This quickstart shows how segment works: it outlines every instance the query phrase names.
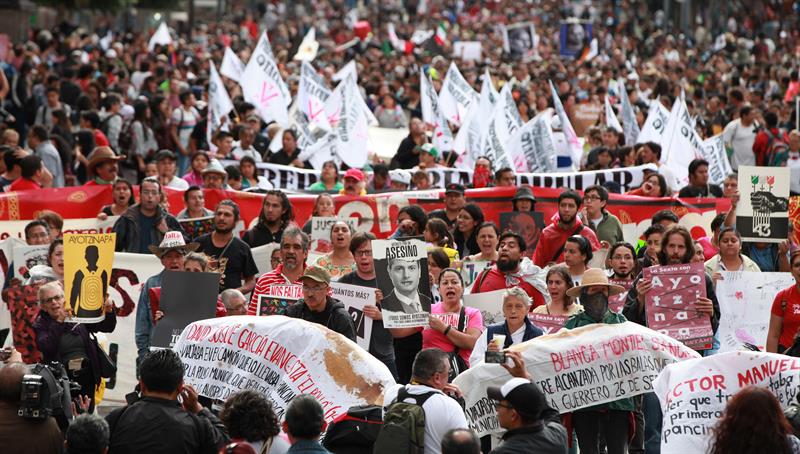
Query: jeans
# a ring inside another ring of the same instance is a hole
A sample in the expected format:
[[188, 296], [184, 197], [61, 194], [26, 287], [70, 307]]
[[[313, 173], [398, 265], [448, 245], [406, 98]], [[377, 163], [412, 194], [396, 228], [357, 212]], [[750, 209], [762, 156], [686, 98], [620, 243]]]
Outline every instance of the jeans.
[[573, 425], [577, 436], [580, 454], [599, 454], [600, 450], [599, 445], [600, 432], [602, 428], [605, 439], [608, 454], [626, 454], [628, 448], [629, 412], [625, 411], [607, 410], [609, 411], [580, 411], [573, 413], [572, 418]]
[[659, 401], [655, 393], [648, 393], [643, 395], [643, 402], [642, 409], [645, 421], [645, 454], [660, 454], [660, 448], [662, 425], [662, 413]]

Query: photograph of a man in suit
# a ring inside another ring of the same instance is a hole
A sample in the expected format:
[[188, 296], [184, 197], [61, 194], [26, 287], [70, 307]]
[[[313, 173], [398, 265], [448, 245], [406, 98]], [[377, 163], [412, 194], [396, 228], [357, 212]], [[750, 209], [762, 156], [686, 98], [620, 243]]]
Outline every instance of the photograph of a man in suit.
[[425, 295], [421, 294], [418, 288], [420, 280], [421, 268], [418, 258], [412, 260], [396, 258], [394, 259], [387, 259], [387, 269], [394, 288], [381, 302], [382, 308], [387, 311], [396, 312], [409, 313], [430, 312], [431, 299]]

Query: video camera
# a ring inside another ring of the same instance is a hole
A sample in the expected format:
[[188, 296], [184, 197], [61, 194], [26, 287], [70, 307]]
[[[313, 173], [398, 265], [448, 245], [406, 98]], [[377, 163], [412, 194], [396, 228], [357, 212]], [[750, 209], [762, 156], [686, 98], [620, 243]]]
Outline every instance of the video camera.
[[18, 415], [22, 417], [36, 419], [45, 419], [52, 416], [57, 417], [62, 416], [68, 418], [72, 415], [71, 404], [72, 396], [80, 393], [81, 388], [79, 384], [69, 380], [67, 373], [63, 365], [58, 362], [52, 362], [48, 364], [36, 364], [31, 367], [31, 373], [24, 375], [22, 382], [21, 400]]

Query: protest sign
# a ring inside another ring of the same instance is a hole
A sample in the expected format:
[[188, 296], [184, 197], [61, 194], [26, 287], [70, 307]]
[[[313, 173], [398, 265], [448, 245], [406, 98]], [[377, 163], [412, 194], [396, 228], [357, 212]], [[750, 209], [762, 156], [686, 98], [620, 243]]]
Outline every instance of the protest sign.
[[367, 305], [375, 306], [376, 290], [372, 288], [346, 284], [335, 282], [331, 282], [331, 296], [344, 304], [345, 308], [352, 318], [356, 333], [356, 342], [364, 349], [368, 351], [371, 339], [373, 319], [365, 315], [364, 308]]
[[258, 296], [256, 315], [283, 315], [288, 307], [303, 297], [302, 286], [298, 284], [274, 284], [267, 287], [266, 292]]
[[108, 234], [64, 234], [64, 284], [70, 320], [76, 323], [90, 323], [103, 320], [105, 316], [103, 309], [103, 305], [108, 294], [109, 281], [113, 264], [116, 233]]
[[428, 325], [432, 299], [428, 274], [427, 251], [426, 244], [419, 240], [413, 239], [408, 241], [392, 240], [377, 240], [372, 242], [373, 254], [375, 261], [375, 271], [377, 284], [384, 296], [381, 302], [384, 327], [389, 328], [418, 327]]
[[182, 359], [185, 369], [184, 382], [194, 387], [200, 395], [213, 399], [224, 400], [238, 391], [252, 389], [265, 396], [271, 403], [278, 419], [282, 419], [289, 402], [297, 395], [308, 394], [315, 397], [323, 408], [325, 420], [329, 423], [346, 412], [349, 407], [360, 405], [382, 405], [384, 389], [395, 383], [391, 373], [384, 364], [343, 336], [330, 330], [319, 324], [282, 316], [261, 317], [235, 316], [200, 321], [190, 324], [183, 332], [174, 349]]
[[159, 308], [164, 314], [163, 318], [155, 324], [152, 342], [152, 347], [165, 348], [172, 348], [185, 327], [195, 321], [215, 317], [219, 277], [218, 273], [201, 272], [165, 271], [163, 275]]
[[709, 314], [698, 314], [695, 308], [697, 299], [706, 296], [704, 263], [692, 263], [675, 265], [653, 266], [643, 269], [643, 278], [651, 280], [652, 288], [645, 296], [645, 309], [648, 327], [680, 341], [692, 348], [702, 350], [711, 348], [713, 332]]
[[37, 265], [48, 265], [48, 255], [49, 245], [20, 245], [13, 248], [13, 266], [14, 264], [13, 276], [24, 281], [29, 277], [29, 270]]
[[609, 309], [614, 312], [621, 313], [624, 307], [627, 297], [628, 292], [631, 288], [634, 280], [628, 279], [619, 279], [609, 278], [609, 283], [614, 285], [618, 285], [624, 288], [625, 291], [616, 295], [609, 296]]
[[551, 125], [552, 113], [549, 109], [540, 113], [519, 128], [507, 141], [506, 148], [509, 156], [516, 157], [521, 163], [515, 163], [516, 171], [533, 172], [554, 172], [556, 168], [556, 157], [555, 144]]
[[470, 290], [478, 275], [486, 269], [491, 267], [492, 262], [488, 261], [463, 261], [461, 268], [461, 275], [464, 281], [464, 289], [466, 294]]
[[534, 313], [529, 313], [529, 318], [533, 324], [537, 326], [543, 330], [544, 334], [550, 334], [555, 333], [562, 329], [570, 316], [564, 315], [557, 315]]
[[510, 212], [500, 213], [500, 228], [501, 232], [511, 231], [522, 236], [525, 241], [526, 248], [523, 252], [524, 256], [529, 257], [533, 257], [537, 243], [538, 244], [541, 233], [545, 226], [542, 213], [534, 211], [516, 211]]
[[737, 207], [736, 230], [741, 233], [742, 241], [779, 243], [787, 239], [789, 222], [788, 214], [789, 204], [789, 185], [790, 170], [786, 167], [770, 167], [738, 166], [738, 181], [741, 198]]
[[744, 351], [733, 351], [702, 358], [698, 358], [667, 366], [654, 382], [654, 388], [660, 402], [663, 413], [663, 424], [661, 430], [661, 454], [678, 454], [708, 452], [709, 443], [712, 438], [712, 429], [723, 414], [728, 400], [744, 387], [751, 386], [765, 388], [772, 392], [784, 408], [794, 401], [797, 393], [800, 368], [800, 359], [771, 353]]
[[575, 133], [581, 136], [585, 133], [588, 128], [596, 123], [602, 112], [604, 112], [604, 105], [597, 102], [590, 102], [576, 105], [573, 109], [572, 116], [574, 123]]
[[741, 350], [745, 343], [757, 346], [760, 350], [765, 350], [772, 305], [777, 291], [793, 286], [795, 282], [792, 273], [728, 271], [719, 271], [723, 278], [717, 281], [715, 290], [720, 308], [720, 318], [717, 333], [720, 344], [719, 352]]
[[6, 305], [10, 313], [10, 326], [1, 327], [11, 329], [13, 345], [20, 353], [25, 364], [34, 364], [42, 361], [42, 356], [36, 343], [36, 337], [33, 325], [40, 309], [38, 298], [39, 283], [23, 286], [18, 283], [7, 288], [4, 292]]
[[534, 60], [538, 55], [538, 51], [539, 37], [536, 33], [535, 27], [532, 22], [524, 22], [507, 25], [501, 25], [500, 28], [503, 40], [503, 49], [512, 59], [527, 62]]
[[[595, 324], [538, 337], [523, 343], [511, 345], [510, 350], [520, 352], [527, 370], [544, 393], [550, 406], [561, 413], [565, 413], [634, 396], [652, 391], [652, 383], [660, 371], [669, 364], [687, 359], [700, 357], [698, 353], [669, 337], [632, 322], [618, 324]], [[501, 365], [481, 363], [460, 374], [453, 383], [463, 390], [469, 427], [480, 436], [500, 432], [493, 403], [486, 395], [487, 386], [502, 386], [511, 376]]]
[[561, 23], [559, 31], [559, 48], [561, 57], [576, 58], [580, 57], [584, 49], [592, 40], [592, 26], [591, 22], [585, 21], [580, 21], [576, 19], [571, 19]]
[[333, 247], [330, 240], [331, 233], [331, 229], [337, 221], [344, 221], [349, 225], [352, 232], [356, 231], [358, 224], [358, 219], [351, 217], [323, 217], [315, 216], [311, 218], [311, 244], [309, 250], [310, 253], [319, 254], [326, 254], [333, 251]]
[[210, 216], [201, 218], [181, 219], [178, 220], [186, 235], [191, 241], [193, 241], [203, 235], [210, 233], [214, 230], [214, 216]]
[[480, 41], [458, 41], [453, 43], [453, 59], [460, 59], [464, 61], [477, 61], [481, 59], [482, 46]]
[[[503, 295], [506, 290], [495, 290], [493, 291], [469, 294], [463, 294], [463, 305], [481, 310], [484, 327], [505, 321], [502, 309], [503, 303]], [[456, 322], [454, 326], [458, 325], [456, 316]]]

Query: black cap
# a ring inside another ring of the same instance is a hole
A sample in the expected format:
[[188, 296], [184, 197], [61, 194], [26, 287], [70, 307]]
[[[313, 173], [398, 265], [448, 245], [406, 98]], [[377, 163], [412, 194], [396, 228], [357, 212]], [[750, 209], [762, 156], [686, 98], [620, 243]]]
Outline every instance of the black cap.
[[166, 149], [161, 149], [163, 150], [158, 151], [155, 156], [155, 161], [158, 162], [164, 159], [170, 159], [176, 162], [177, 158], [177, 157], [175, 153], [171, 151]]
[[517, 188], [515, 196], [512, 199], [512, 201], [521, 200], [529, 200], [532, 202], [537, 202], [530, 187], [526, 186], [521, 186]]
[[445, 194], [453, 192], [457, 193], [463, 196], [465, 193], [465, 189], [463, 185], [456, 183], [451, 183], [445, 186]]
[[546, 407], [546, 400], [545, 396], [538, 386], [528, 380], [521, 378], [512, 378], [500, 387], [494, 386], [487, 387], [487, 396], [496, 401], [506, 400], [514, 410], [524, 415], [528, 419], [534, 420], [540, 418], [542, 412]]

